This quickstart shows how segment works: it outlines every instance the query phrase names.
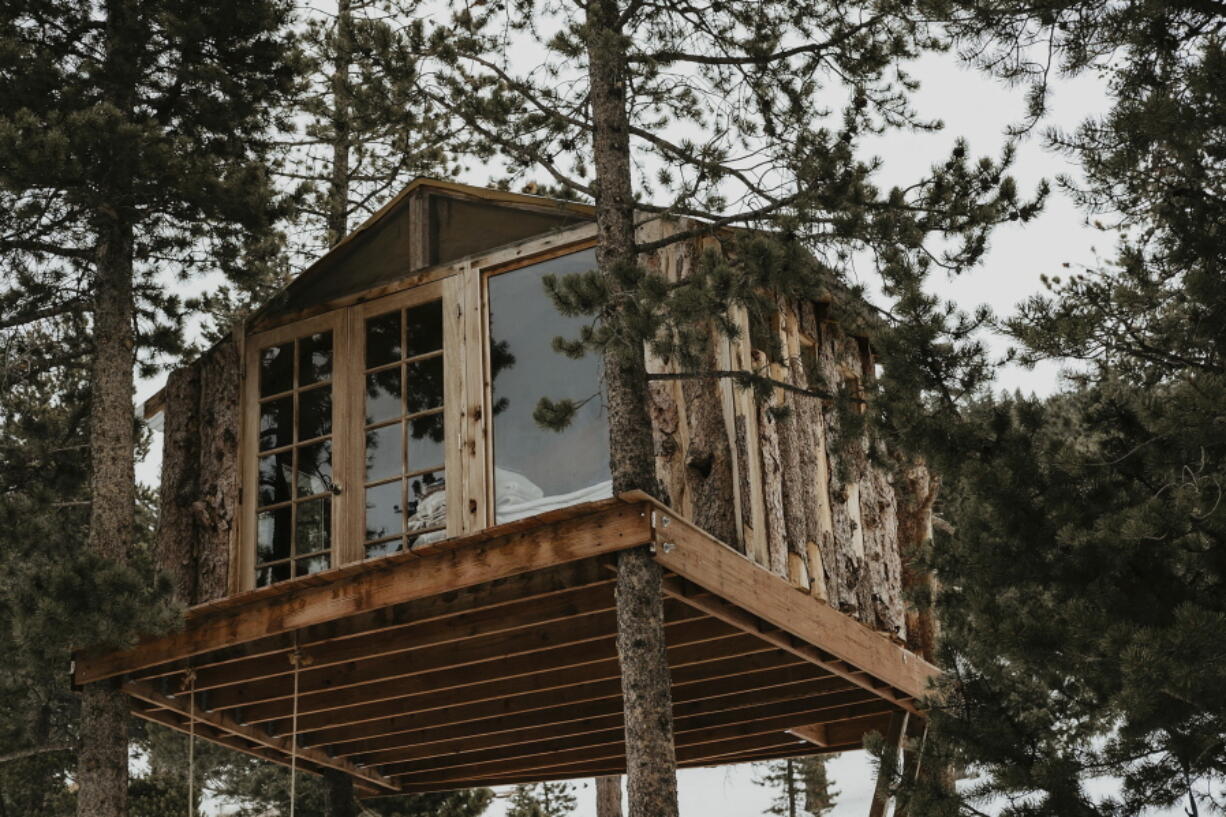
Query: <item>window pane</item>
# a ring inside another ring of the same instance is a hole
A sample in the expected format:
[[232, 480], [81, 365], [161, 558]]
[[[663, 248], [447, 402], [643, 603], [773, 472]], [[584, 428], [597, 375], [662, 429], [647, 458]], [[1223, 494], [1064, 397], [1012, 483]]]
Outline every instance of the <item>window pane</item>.
[[291, 550], [291, 508], [286, 506], [278, 509], [259, 512], [257, 517], [256, 554], [257, 564], [289, 557]]
[[297, 516], [296, 523], [296, 553], [301, 554], [312, 553], [330, 548], [330, 523], [331, 497], [299, 503], [296, 507]]
[[443, 403], [443, 355], [406, 364], [406, 401], [408, 414], [441, 407]]
[[406, 310], [407, 334], [407, 348], [406, 357], [411, 357], [443, 349], [443, 317], [441, 300], [436, 300]]
[[292, 442], [293, 417], [293, 400], [292, 395], [260, 404], [259, 437], [259, 450], [265, 450], [286, 446]]
[[330, 562], [330, 555], [326, 553], [296, 560], [295, 576], [302, 576], [328, 569]]
[[258, 504], [269, 505], [289, 500], [292, 469], [292, 452], [286, 451], [260, 458], [258, 464]]
[[[582, 273], [595, 267], [594, 251], [588, 250], [488, 278], [490, 320], [495, 476], [496, 520], [501, 521], [533, 515], [549, 508], [608, 496], [611, 492], [607, 420], [602, 402], [599, 359], [591, 354], [576, 361], [552, 350], [554, 337], [574, 338], [591, 318], [564, 316], [557, 312], [542, 283], [544, 274]], [[541, 397], [585, 401], [567, 427], [559, 431], [543, 428], [532, 417]]]
[[263, 349], [260, 354], [260, 396], [266, 396], [287, 391], [293, 387], [293, 342]]
[[366, 431], [366, 482], [372, 482], [391, 477], [402, 473], [401, 450], [401, 422], [396, 422], [390, 425]]
[[401, 504], [401, 480], [397, 480], [378, 486], [365, 488], [365, 540], [380, 539], [400, 533], [403, 529], [403, 520]]
[[298, 386], [304, 386], [330, 379], [332, 368], [332, 334], [330, 330], [305, 337], [299, 340], [299, 371]]
[[307, 440], [326, 435], [331, 433], [332, 413], [332, 389], [328, 385], [299, 393], [298, 432], [298, 440]]
[[444, 437], [443, 430], [444, 414], [441, 412], [416, 418], [409, 421], [408, 464], [408, 471], [416, 471], [428, 468], [441, 468], [444, 464]]
[[440, 470], [413, 477], [409, 480], [408, 491], [408, 510], [409, 514], [407, 529], [411, 531], [440, 527], [446, 525], [446, 497], [444, 472]]
[[259, 587], [289, 579], [290, 567], [288, 561], [280, 564], [267, 567], [257, 570], [256, 579], [256, 586]]
[[365, 558], [374, 558], [391, 554], [400, 551], [403, 547], [403, 538], [396, 538], [381, 542], [367, 544], [365, 550]]
[[366, 423], [373, 423], [401, 416], [402, 410], [400, 395], [401, 369], [396, 367], [367, 375], [366, 394]]
[[400, 311], [395, 311], [369, 319], [366, 323], [366, 368], [372, 368], [401, 359], [401, 332]]
[[297, 496], [305, 496], [322, 493], [331, 490], [332, 481], [331, 440], [324, 441], [298, 448]]

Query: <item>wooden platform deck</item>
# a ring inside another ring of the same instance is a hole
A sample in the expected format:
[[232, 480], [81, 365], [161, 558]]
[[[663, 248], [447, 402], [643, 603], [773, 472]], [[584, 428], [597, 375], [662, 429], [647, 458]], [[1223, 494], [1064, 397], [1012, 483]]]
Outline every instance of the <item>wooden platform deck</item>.
[[891, 715], [914, 711], [936, 669], [886, 638], [812, 598], [643, 496], [629, 495], [505, 524], [420, 551], [350, 565], [192, 608], [183, 630], [118, 652], [78, 654], [74, 673], [77, 684], [116, 678], [142, 718], [196, 735], [254, 755], [315, 772], [331, 767], [349, 773], [366, 796], [612, 774], [624, 771], [622, 714], [613, 593], [617, 550], [648, 545], [665, 570], [668, 653], [672, 676], [677, 757], [681, 767], [720, 764], [858, 748], [866, 731], [885, 731]]

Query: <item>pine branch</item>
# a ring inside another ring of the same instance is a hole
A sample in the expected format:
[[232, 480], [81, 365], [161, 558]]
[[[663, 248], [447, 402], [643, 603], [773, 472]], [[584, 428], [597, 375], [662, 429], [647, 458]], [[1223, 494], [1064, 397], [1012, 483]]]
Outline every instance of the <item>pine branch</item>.
[[[828, 400], [835, 400], [835, 395], [828, 392], [801, 387], [784, 381], [742, 370], [710, 370], [673, 373], [647, 373], [648, 381], [679, 381], [697, 379], [731, 379], [745, 386], [762, 385], [781, 389], [795, 394]], [[867, 402], [861, 398], [852, 398], [854, 402], [862, 403]]]
[[646, 54], [628, 56], [629, 62], [658, 62], [662, 63], [685, 62], [716, 66], [752, 65], [763, 67], [775, 62], [804, 54], [821, 54], [829, 49], [842, 44], [857, 34], [875, 25], [883, 20], [886, 15], [877, 15], [821, 43], [811, 43], [768, 54], [737, 56], [714, 56], [673, 51], [662, 51]]
[[43, 754], [58, 752], [71, 751], [77, 748], [70, 744], [51, 744], [38, 747], [29, 748], [4, 754], [0, 754], [0, 765], [11, 762]]

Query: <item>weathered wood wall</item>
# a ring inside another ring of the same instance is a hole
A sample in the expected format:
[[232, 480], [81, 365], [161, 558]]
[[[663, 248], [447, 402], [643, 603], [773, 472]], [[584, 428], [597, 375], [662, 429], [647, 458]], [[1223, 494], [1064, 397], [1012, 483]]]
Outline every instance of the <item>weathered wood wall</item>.
[[[791, 583], [896, 640], [919, 644], [928, 618], [909, 613], [904, 598], [904, 562], [925, 540], [932, 499], [915, 495], [919, 485], [896, 486], [885, 447], [864, 432], [844, 428], [835, 402], [779, 390], [767, 405], [726, 378], [652, 381], [650, 396], [657, 451], [657, 474], [669, 494], [670, 503], [693, 521]], [[834, 304], [781, 303], [772, 330], [777, 332], [783, 360], [769, 361], [767, 350], [753, 348], [744, 315], [740, 338], [712, 337], [707, 361], [712, 369], [751, 369], [799, 387], [858, 393], [875, 369], [868, 342], [842, 331]], [[674, 281], [692, 272], [701, 248], [696, 241], [666, 247], [646, 262]], [[677, 374], [675, 362], [649, 356], [650, 371]], [[908, 584], [924, 581], [921, 573], [907, 574]]]
[[164, 393], [164, 433], [159, 517], [156, 537], [157, 561], [174, 583], [177, 598], [185, 604], [198, 604], [226, 596], [229, 587], [232, 540], [237, 534], [239, 490], [239, 395], [241, 380], [240, 334], [220, 342], [190, 365], [170, 373]]

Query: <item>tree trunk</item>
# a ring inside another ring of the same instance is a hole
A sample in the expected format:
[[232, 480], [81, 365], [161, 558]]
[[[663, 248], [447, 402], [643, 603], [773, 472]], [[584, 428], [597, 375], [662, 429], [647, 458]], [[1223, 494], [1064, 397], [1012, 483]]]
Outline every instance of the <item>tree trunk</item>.
[[[132, 267], [133, 231], [131, 224], [108, 208], [100, 217], [96, 264], [90, 426], [91, 506], [88, 549], [107, 560], [121, 563], [127, 561], [135, 524], [134, 429], [133, 405], [135, 350]], [[79, 817], [123, 817], [126, 813], [128, 762], [126, 699], [111, 683], [101, 682], [83, 688], [77, 777]]]
[[353, 50], [351, 0], [339, 0], [338, 5], [335, 42], [334, 71], [332, 78], [333, 150], [332, 170], [329, 186], [327, 225], [329, 247], [333, 246], [346, 236], [349, 200], [351, 117], [349, 78]]
[[[618, 648], [625, 714], [625, 736], [630, 817], [674, 817], [678, 814], [670, 682], [665, 645], [660, 567], [643, 548], [620, 553], [617, 586]], [[597, 257], [599, 269], [614, 295], [611, 319], [618, 328], [619, 314], [634, 293], [625, 291], [618, 276], [637, 262], [635, 251], [629, 129], [626, 94], [627, 67], [625, 38], [620, 29], [617, 0], [594, 0], [588, 5], [587, 36], [596, 182]], [[606, 355], [605, 366], [613, 489], [617, 493], [638, 489], [664, 500], [655, 475], [652, 426], [646, 400], [647, 384], [644, 352], [639, 341], [633, 338], [614, 345]]]
[[596, 792], [596, 817], [623, 817], [622, 802], [622, 789], [621, 776], [616, 775], [597, 777], [595, 782]]
[[330, 817], [357, 817], [358, 811], [352, 779], [347, 775], [334, 770], [329, 770], [324, 773], [327, 790], [327, 809], [326, 814]]

